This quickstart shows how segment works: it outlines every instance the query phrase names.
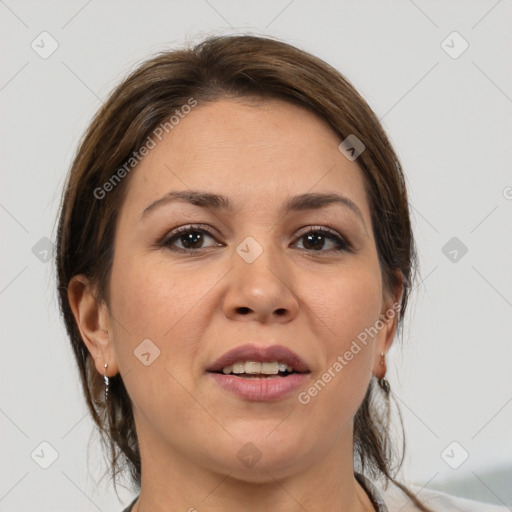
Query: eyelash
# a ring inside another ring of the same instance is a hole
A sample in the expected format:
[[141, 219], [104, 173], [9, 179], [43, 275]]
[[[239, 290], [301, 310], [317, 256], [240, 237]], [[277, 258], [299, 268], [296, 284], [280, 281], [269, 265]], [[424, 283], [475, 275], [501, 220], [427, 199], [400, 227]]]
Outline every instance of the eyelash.
[[[199, 225], [186, 225], [175, 229], [165, 237], [158, 245], [164, 247], [172, 251], [192, 254], [215, 246], [206, 247], [195, 249], [188, 249], [172, 246], [173, 241], [180, 239], [179, 237], [189, 233], [198, 233], [205, 234], [214, 239], [216, 238], [211, 231]], [[301, 233], [298, 237], [300, 239], [312, 233], [320, 234], [336, 243], [337, 249], [324, 250], [302, 249], [301, 250], [314, 253], [330, 253], [353, 252], [352, 248], [349, 242], [335, 232], [320, 226], [312, 226], [306, 231]]]

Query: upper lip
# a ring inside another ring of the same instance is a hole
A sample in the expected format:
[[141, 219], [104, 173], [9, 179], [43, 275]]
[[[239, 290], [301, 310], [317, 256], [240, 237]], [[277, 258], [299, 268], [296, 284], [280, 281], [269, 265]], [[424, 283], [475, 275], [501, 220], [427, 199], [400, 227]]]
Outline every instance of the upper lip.
[[206, 369], [210, 372], [220, 372], [225, 367], [241, 361], [272, 362], [276, 361], [281, 363], [285, 363], [293, 368], [295, 372], [305, 373], [309, 372], [309, 367], [295, 352], [281, 345], [264, 346], [260, 346], [252, 344], [246, 344], [235, 348], [227, 352], [221, 356]]

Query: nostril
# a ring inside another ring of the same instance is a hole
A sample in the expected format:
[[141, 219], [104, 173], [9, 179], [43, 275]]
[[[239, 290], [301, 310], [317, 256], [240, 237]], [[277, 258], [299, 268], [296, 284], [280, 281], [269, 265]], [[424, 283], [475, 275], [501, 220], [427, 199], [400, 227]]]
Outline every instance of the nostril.
[[246, 307], [239, 307], [238, 309], [239, 313], [244, 314], [246, 314], [250, 312], [250, 308]]
[[275, 312], [277, 315], [282, 316], [286, 313], [286, 309], [282, 308], [280, 308], [275, 311]]

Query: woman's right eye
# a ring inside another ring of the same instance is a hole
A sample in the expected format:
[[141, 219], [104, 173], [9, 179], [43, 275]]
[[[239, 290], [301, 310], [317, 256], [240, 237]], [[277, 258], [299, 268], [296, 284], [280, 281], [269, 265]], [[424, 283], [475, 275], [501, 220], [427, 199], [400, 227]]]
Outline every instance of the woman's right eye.
[[[162, 243], [162, 246], [169, 248], [171, 250], [194, 252], [209, 247], [223, 245], [216, 242], [208, 246], [204, 247], [205, 239], [209, 238], [215, 240], [212, 234], [207, 229], [191, 226], [183, 226], [171, 232]], [[182, 244], [180, 246], [175, 244]]]

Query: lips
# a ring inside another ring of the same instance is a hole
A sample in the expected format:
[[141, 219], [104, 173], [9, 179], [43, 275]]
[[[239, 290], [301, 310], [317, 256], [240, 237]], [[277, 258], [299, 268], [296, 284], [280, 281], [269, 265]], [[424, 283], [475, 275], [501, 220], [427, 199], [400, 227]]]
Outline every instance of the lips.
[[[310, 372], [308, 365], [295, 353], [286, 347], [276, 345], [268, 347], [260, 347], [256, 345], [244, 345], [227, 352], [207, 368], [208, 377], [222, 390], [232, 396], [236, 396], [244, 401], [259, 402], [275, 402], [289, 398], [301, 388], [307, 382]], [[258, 366], [253, 363], [279, 363], [279, 366], [286, 365], [286, 370], [278, 375], [258, 374], [241, 375], [231, 374], [225, 374], [223, 370], [228, 370], [234, 364], [245, 362], [250, 366]]]
[[297, 354], [284, 346], [276, 345], [265, 347], [247, 344], [233, 349], [224, 354], [206, 369], [209, 372], [221, 373], [224, 368], [240, 361], [269, 362], [277, 361], [292, 367], [293, 371], [299, 373], [309, 373], [309, 367]]

